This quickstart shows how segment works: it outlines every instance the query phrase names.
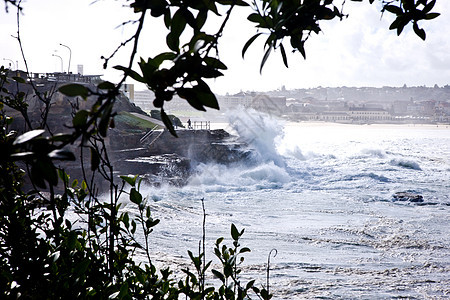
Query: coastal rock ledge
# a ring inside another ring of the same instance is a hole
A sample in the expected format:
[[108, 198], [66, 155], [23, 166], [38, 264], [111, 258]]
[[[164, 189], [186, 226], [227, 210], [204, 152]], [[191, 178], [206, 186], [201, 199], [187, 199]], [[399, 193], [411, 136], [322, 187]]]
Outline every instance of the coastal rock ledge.
[[[126, 137], [126, 144], [118, 135], [116, 139], [111, 139], [110, 144], [114, 154], [115, 165], [120, 175], [127, 174], [138, 174], [147, 179], [149, 183], [157, 185], [166, 182], [177, 185], [183, 185], [192, 173], [196, 165], [200, 163], [216, 163], [229, 165], [246, 160], [250, 157], [251, 152], [246, 149], [246, 145], [238, 140], [236, 136], [231, 135], [223, 129], [215, 130], [177, 130], [178, 138], [174, 137], [166, 130], [156, 130], [150, 133], [143, 142], [142, 135], [130, 136]], [[133, 148], [124, 148], [124, 145], [130, 146]]]

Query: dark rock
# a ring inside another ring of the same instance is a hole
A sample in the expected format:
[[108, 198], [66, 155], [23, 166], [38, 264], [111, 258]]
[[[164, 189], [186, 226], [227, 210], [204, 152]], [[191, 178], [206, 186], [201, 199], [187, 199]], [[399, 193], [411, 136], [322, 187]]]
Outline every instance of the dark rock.
[[396, 201], [407, 201], [415, 203], [420, 203], [424, 201], [423, 198], [423, 196], [419, 194], [410, 192], [398, 192], [393, 195], [393, 200]]
[[244, 150], [245, 145], [238, 141], [236, 137], [231, 135], [223, 129], [217, 130], [181, 130], [177, 131], [178, 138], [173, 137], [167, 130], [156, 135], [154, 139], [150, 138], [147, 148], [149, 154], [155, 155], [163, 153], [175, 153], [181, 156], [190, 158], [194, 161], [203, 163], [210, 162], [214, 162], [224, 164], [234, 163], [249, 158], [249, 152]]

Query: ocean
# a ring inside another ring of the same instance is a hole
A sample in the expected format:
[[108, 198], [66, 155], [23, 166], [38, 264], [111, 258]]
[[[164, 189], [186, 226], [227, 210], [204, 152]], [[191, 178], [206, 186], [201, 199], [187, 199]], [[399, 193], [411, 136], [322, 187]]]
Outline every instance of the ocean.
[[[229, 123], [215, 125], [240, 136], [255, 153], [250, 161], [228, 166], [216, 164], [197, 164], [195, 173], [186, 186], [143, 187], [142, 192], [149, 200], [153, 216], [162, 220], [150, 237], [151, 250], [156, 260], [171, 264], [177, 271], [188, 261], [187, 249], [197, 253], [202, 234], [202, 198], [206, 209], [206, 257], [214, 262], [213, 246], [216, 239], [223, 236], [230, 245], [230, 224], [234, 223], [239, 229], [245, 229], [241, 245], [251, 248], [252, 252], [246, 253], [243, 265], [243, 279], [256, 278], [258, 286], [266, 283], [266, 270], [269, 253], [274, 249], [270, 258], [270, 289], [276, 299], [404, 299], [445, 299], [450, 297], [450, 125], [350, 125], [326, 123], [295, 123], [256, 113], [236, 112], [230, 115]], [[398, 199], [394, 195], [405, 192], [409, 195], [419, 195], [423, 198]], [[124, 208], [133, 211], [131, 205]]]

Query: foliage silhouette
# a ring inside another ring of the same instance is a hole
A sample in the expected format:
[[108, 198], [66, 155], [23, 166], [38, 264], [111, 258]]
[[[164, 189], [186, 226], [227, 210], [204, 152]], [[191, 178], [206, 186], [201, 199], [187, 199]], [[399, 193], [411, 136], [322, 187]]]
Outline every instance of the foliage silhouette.
[[[2, 298], [45, 299], [89, 298], [102, 299], [177, 299], [181, 296], [192, 299], [245, 299], [254, 296], [261, 299], [270, 299], [268, 278], [265, 288], [258, 288], [253, 280], [244, 284], [239, 276], [241, 272], [242, 255], [251, 250], [239, 244], [244, 231], [231, 224], [232, 247], [225, 246], [223, 237], [216, 241], [214, 252], [220, 263], [220, 268], [210, 270], [219, 281], [218, 287], [205, 283], [205, 275], [212, 263], [207, 262], [204, 237], [198, 255], [188, 252], [196, 273], [184, 269], [185, 278], [177, 281], [169, 268], [158, 270], [153, 263], [150, 249], [152, 229], [160, 222], [153, 217], [150, 207], [140, 191], [141, 181], [138, 176], [116, 177], [105, 139], [109, 128], [114, 126], [115, 104], [122, 85], [128, 76], [144, 84], [155, 93], [154, 106], [160, 109], [160, 117], [171, 133], [176, 135], [172, 119], [164, 112], [164, 103], [177, 95], [184, 99], [195, 109], [220, 108], [217, 100], [205, 80], [222, 76], [227, 67], [219, 58], [219, 40], [233, 11], [244, 6], [250, 6], [254, 9], [247, 20], [254, 23], [258, 31], [243, 47], [242, 56], [257, 38], [267, 36], [260, 68], [261, 72], [272, 51], [280, 49], [283, 64], [289, 66], [283, 39], [288, 39], [291, 48], [306, 57], [305, 44], [312, 34], [320, 32], [320, 22], [347, 16], [331, 0], [279, 1], [273, 0], [253, 1], [231, 0], [204, 1], [132, 0], [130, 6], [138, 16], [136, 32], [103, 61], [106, 69], [111, 58], [126, 44], [133, 43], [128, 65], [113, 67], [125, 73], [119, 83], [103, 82], [93, 86], [74, 83], [63, 86], [57, 85], [45, 91], [39, 90], [33, 81], [4, 67], [0, 68], [0, 287]], [[397, 17], [390, 27], [400, 34], [409, 23], [420, 38], [426, 39], [425, 31], [419, 27], [418, 21], [435, 19], [439, 14], [431, 12], [436, 2], [427, 0], [381, 1], [383, 13], [392, 13]], [[148, 59], [140, 59], [138, 71], [132, 69], [141, 32], [147, 16], [161, 19], [169, 31], [165, 42], [170, 50]], [[48, 122], [53, 95], [60, 92], [76, 102], [92, 100], [92, 106], [80, 110], [74, 105], [71, 125], [68, 132], [54, 132]], [[58, 162], [75, 160], [77, 154], [83, 173], [82, 178], [72, 179]], [[212, 14], [223, 18], [219, 30], [208, 34], [205, 25]], [[139, 212], [133, 216], [121, 209], [120, 196], [128, 195], [129, 200]], [[33, 95], [40, 104], [39, 119], [31, 118], [28, 104]], [[11, 6], [17, 8], [18, 28], [22, 9], [21, 1], [5, 0], [5, 9]], [[110, 192], [106, 198], [99, 197], [97, 176]], [[137, 263], [133, 258], [139, 252], [147, 258], [146, 263]], [[68, 211], [79, 216], [74, 222], [67, 218]], [[20, 132], [12, 129], [22, 117]], [[218, 6], [225, 8], [225, 15], [220, 15]], [[185, 44], [181, 39], [182, 35], [189, 36]], [[21, 47], [19, 29], [17, 39]]]

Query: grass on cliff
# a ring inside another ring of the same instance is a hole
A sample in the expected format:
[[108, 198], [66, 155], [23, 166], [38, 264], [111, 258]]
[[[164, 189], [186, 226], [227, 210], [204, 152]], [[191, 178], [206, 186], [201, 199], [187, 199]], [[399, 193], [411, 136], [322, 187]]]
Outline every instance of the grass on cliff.
[[136, 128], [144, 130], [148, 130], [153, 129], [157, 125], [156, 129], [162, 129], [162, 127], [156, 124], [144, 119], [137, 117], [132, 114], [128, 112], [120, 112], [119, 114], [115, 116], [115, 120], [118, 124], [122, 124], [127, 128]]

